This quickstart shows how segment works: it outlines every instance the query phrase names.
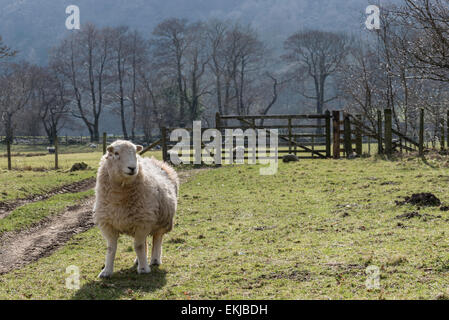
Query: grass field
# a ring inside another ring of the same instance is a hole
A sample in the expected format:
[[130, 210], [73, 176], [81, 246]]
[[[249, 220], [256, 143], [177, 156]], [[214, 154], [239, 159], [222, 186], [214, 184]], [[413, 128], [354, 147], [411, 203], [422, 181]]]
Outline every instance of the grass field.
[[[47, 145], [20, 144], [11, 144], [11, 152], [13, 155], [18, 154], [48, 154]], [[72, 144], [68, 145], [64, 144], [59, 144], [59, 153], [89, 153], [103, 150], [101, 144], [94, 148], [89, 147], [89, 144]], [[0, 155], [6, 156], [6, 148], [4, 144], [2, 144], [0, 150], [2, 151]]]
[[[120, 238], [114, 276], [109, 280], [96, 279], [103, 265], [106, 245], [96, 227], [76, 236], [50, 256], [0, 276], [0, 299], [280, 299], [439, 299], [448, 297], [449, 255], [448, 227], [449, 213], [436, 207], [418, 207], [408, 204], [400, 206], [394, 202], [417, 192], [432, 192], [447, 206], [449, 186], [448, 159], [436, 156], [424, 162], [413, 157], [388, 161], [375, 157], [351, 160], [304, 160], [294, 163], [280, 163], [277, 175], [259, 176], [259, 165], [236, 165], [201, 171], [181, 186], [175, 228], [164, 239], [163, 264], [148, 275], [137, 275], [133, 264], [134, 256], [132, 240], [124, 235]], [[17, 209], [0, 226], [5, 231], [23, 228], [49, 214], [54, 214], [91, 193], [53, 198]], [[66, 267], [76, 265], [80, 271], [80, 290], [66, 289]], [[364, 283], [367, 279], [366, 268], [372, 265], [380, 269], [380, 289], [367, 289]], [[93, 166], [85, 175], [93, 175], [95, 170], [94, 154], [76, 154], [71, 159], [84, 159]], [[52, 181], [67, 181], [68, 173], [63, 170], [59, 172], [50, 171], [44, 174], [54, 176]], [[396, 218], [401, 214], [417, 212], [422, 216]], [[2, 171], [2, 179], [21, 182], [22, 178], [6, 177]]]
[[[47, 154], [41, 155], [25, 156], [28, 154], [40, 154], [40, 147], [34, 148], [27, 146], [26, 151], [20, 151], [21, 155], [12, 157], [12, 166], [13, 170], [8, 171], [6, 157], [0, 157], [0, 201], [7, 201], [26, 197], [31, 195], [42, 194], [57, 187], [68, 184], [95, 176], [99, 161], [102, 155], [102, 152], [85, 149], [81, 151], [77, 149], [78, 153], [61, 153], [59, 156], [59, 170], [54, 170], [54, 155]], [[72, 165], [78, 162], [84, 162], [89, 166], [87, 170], [69, 172]], [[161, 156], [160, 152], [152, 152], [146, 152], [145, 156], [154, 156], [160, 160]], [[1, 152], [6, 150], [0, 150]]]

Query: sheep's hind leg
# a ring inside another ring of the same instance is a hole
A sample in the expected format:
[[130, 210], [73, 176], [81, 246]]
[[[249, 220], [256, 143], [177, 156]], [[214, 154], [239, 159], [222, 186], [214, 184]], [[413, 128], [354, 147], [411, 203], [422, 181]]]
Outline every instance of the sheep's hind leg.
[[151, 259], [151, 265], [158, 265], [162, 264], [162, 258], [161, 260], [162, 252], [162, 241], [163, 233], [157, 233], [153, 235], [153, 241]]
[[137, 264], [137, 272], [140, 274], [144, 273], [148, 273], [151, 271], [149, 265], [148, 266], [146, 247], [147, 249], [146, 241], [147, 235], [140, 234], [136, 234], [134, 238], [134, 246], [137, 256], [138, 263]]
[[102, 230], [102, 235], [106, 238], [107, 244], [107, 250], [104, 269], [101, 272], [98, 277], [103, 278], [109, 277], [113, 274], [114, 261], [117, 247], [118, 233], [111, 231]]

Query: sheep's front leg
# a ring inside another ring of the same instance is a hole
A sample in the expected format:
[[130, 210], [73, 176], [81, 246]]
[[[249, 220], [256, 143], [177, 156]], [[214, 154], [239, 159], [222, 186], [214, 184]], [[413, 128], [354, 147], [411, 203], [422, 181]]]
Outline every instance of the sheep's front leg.
[[136, 233], [135, 237], [134, 238], [134, 246], [137, 257], [137, 271], [139, 274], [144, 273], [148, 273], [151, 271], [149, 265], [148, 266], [146, 247], [146, 240], [147, 236], [146, 234], [142, 234]]
[[[148, 253], [148, 243], [146, 239], [145, 240], [145, 252]], [[134, 265], [137, 266], [138, 264], [138, 258], [137, 255], [134, 261]]]
[[153, 235], [153, 241], [151, 259], [151, 265], [158, 265], [162, 264], [161, 255], [162, 257], [162, 241], [163, 233], [157, 233]]
[[105, 266], [104, 268], [99, 275], [100, 278], [104, 278], [109, 277], [113, 274], [114, 261], [117, 248], [118, 233], [111, 231], [102, 230], [102, 233], [107, 242], [107, 251], [106, 255]]

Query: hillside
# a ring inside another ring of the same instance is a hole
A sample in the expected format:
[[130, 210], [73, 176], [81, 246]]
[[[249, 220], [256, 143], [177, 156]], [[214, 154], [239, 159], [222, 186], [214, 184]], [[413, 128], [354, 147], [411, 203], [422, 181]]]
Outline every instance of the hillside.
[[298, 29], [307, 28], [327, 29], [344, 31], [350, 33], [356, 33], [363, 28], [363, 17], [365, 8], [368, 4], [368, 0], [317, 0], [313, 1], [305, 0], [185, 0], [134, 0], [130, 1], [120, 0], [63, 0], [59, 1], [51, 0], [0, 0], [0, 33], [8, 44], [21, 52], [21, 57], [37, 63], [45, 63], [47, 59], [47, 53], [49, 49], [69, 32], [65, 27], [65, 8], [72, 3], [80, 6], [81, 18], [81, 23], [92, 22], [100, 26], [126, 24], [139, 30], [148, 35], [155, 26], [164, 19], [170, 17], [183, 17], [193, 20], [213, 17], [237, 19], [243, 22], [250, 22], [261, 34], [265, 41], [275, 47], [279, 47], [287, 36]]

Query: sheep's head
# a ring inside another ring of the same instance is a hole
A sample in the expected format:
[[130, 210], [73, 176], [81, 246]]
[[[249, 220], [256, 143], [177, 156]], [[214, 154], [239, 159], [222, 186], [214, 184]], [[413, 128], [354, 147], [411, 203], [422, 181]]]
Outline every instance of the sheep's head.
[[107, 147], [107, 152], [108, 170], [109, 174], [113, 176], [116, 180], [131, 180], [136, 177], [139, 171], [139, 167], [136, 153], [141, 151], [143, 147], [139, 145], [135, 145], [128, 141], [118, 140]]

